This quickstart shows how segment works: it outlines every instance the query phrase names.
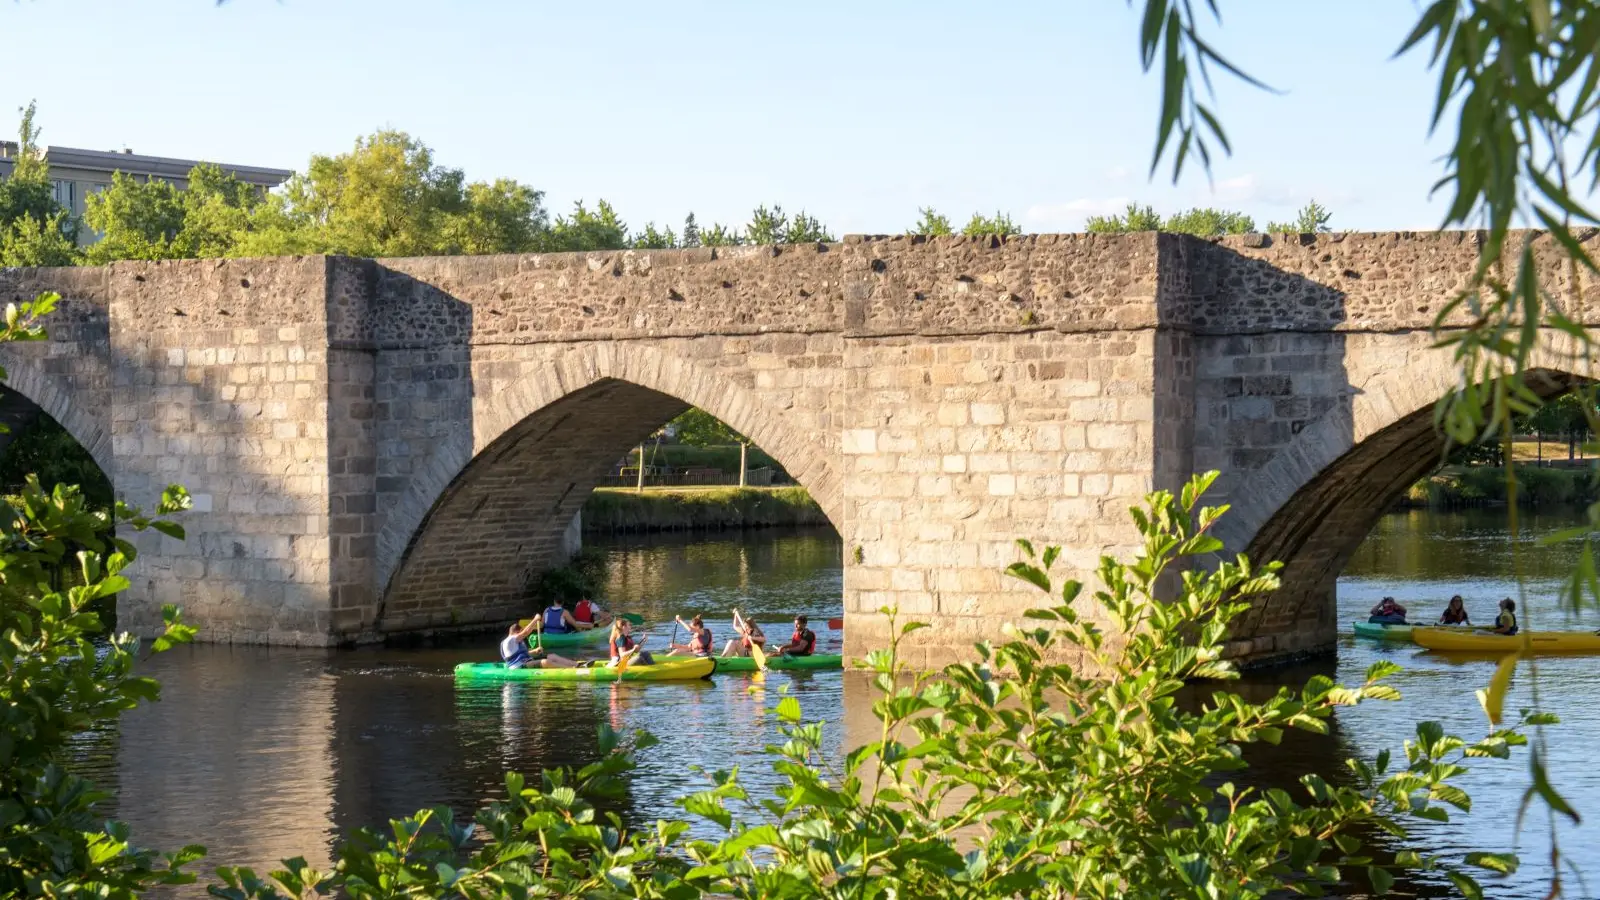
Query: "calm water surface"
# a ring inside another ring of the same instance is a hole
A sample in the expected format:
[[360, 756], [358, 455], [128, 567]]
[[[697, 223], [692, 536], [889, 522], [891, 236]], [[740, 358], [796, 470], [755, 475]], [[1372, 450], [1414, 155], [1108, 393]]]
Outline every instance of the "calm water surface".
[[[442, 802], [464, 810], [503, 794], [503, 772], [591, 762], [597, 725], [650, 729], [663, 743], [644, 754], [625, 816], [639, 823], [672, 813], [671, 800], [706, 783], [694, 768], [719, 769], [742, 763], [757, 792], [777, 785], [754, 755], [777, 734], [766, 709], [781, 688], [798, 695], [808, 715], [825, 719], [832, 753], [872, 733], [868, 688], [861, 676], [773, 672], [755, 695], [748, 676], [724, 676], [699, 684], [455, 687], [449, 671], [457, 662], [493, 656], [492, 639], [479, 648], [324, 652], [210, 647], [183, 648], [153, 660], [148, 669], [164, 683], [164, 701], [126, 716], [118, 731], [85, 743], [81, 765], [116, 795], [117, 814], [133, 824], [139, 843], [166, 848], [199, 841], [210, 848], [209, 864], [266, 867], [295, 854], [324, 865], [340, 834]], [[612, 604], [669, 623], [673, 613], [705, 615], [720, 643], [731, 633], [727, 610], [733, 606], [757, 616], [777, 638], [796, 611], [821, 621], [840, 614], [841, 546], [833, 533], [761, 533], [720, 538], [609, 541]], [[1342, 757], [1399, 748], [1420, 718], [1434, 718], [1463, 735], [1481, 734], [1485, 723], [1472, 693], [1490, 677], [1493, 660], [1448, 658], [1346, 638], [1335, 661], [1254, 677], [1241, 689], [1259, 694], [1323, 671], [1353, 682], [1376, 659], [1393, 659], [1407, 668], [1395, 681], [1406, 700], [1342, 711], [1328, 737], [1291, 736], [1282, 747], [1252, 754], [1256, 780], [1287, 786], [1307, 770], [1340, 771]], [[1385, 517], [1357, 555], [1339, 586], [1341, 620], [1355, 620], [1383, 594], [1393, 594], [1417, 614], [1435, 615], [1452, 592], [1466, 595], [1473, 618], [1491, 619], [1496, 598], [1517, 594], [1503, 512], [1407, 513]], [[1540, 660], [1536, 679], [1521, 673], [1506, 707], [1528, 706], [1536, 686], [1543, 706], [1565, 719], [1551, 734], [1551, 777], [1581, 812], [1600, 817], [1600, 776], [1589, 755], [1600, 742], [1600, 657]], [[1527, 783], [1526, 756], [1475, 764], [1467, 785], [1475, 800], [1474, 815], [1428, 829], [1424, 842], [1441, 849], [1505, 849], [1514, 842], [1515, 808]], [[1594, 615], [1574, 620], [1561, 611], [1555, 578], [1570, 565], [1573, 550], [1541, 548], [1530, 537], [1519, 543], [1517, 561], [1529, 575], [1522, 622], [1544, 628], [1600, 626]], [[1548, 884], [1546, 822], [1531, 816], [1519, 843], [1526, 862], [1522, 874], [1489, 887], [1491, 897], [1542, 897]], [[1587, 858], [1592, 886], [1569, 886], [1569, 896], [1600, 896], [1600, 845], [1593, 825], [1562, 831], [1565, 850]], [[1536, 536], [1571, 524], [1564, 517], [1537, 517], [1524, 525]], [[839, 634], [817, 627], [823, 650], [837, 645]], [[672, 631], [657, 625], [647, 646], [660, 647]]]

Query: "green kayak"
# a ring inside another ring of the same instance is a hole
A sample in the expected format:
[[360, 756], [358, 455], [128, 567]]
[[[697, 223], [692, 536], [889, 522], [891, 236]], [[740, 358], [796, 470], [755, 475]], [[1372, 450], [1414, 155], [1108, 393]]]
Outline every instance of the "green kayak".
[[[791, 656], [787, 657], [772, 655], [767, 656], [768, 669], [777, 671], [792, 670], [826, 670], [843, 669], [843, 657], [838, 654], [815, 654], [808, 656]], [[717, 659], [717, 671], [722, 672], [738, 672], [757, 671], [757, 665], [752, 657], [723, 657]]]
[[[530, 647], [541, 645], [546, 648], [564, 648], [590, 646], [605, 644], [609, 638], [609, 625], [582, 631], [562, 633], [536, 633], [529, 636], [528, 643]], [[637, 614], [626, 613], [620, 616], [636, 626], [643, 624], [643, 617]], [[520, 620], [518, 626], [525, 625], [528, 620]]]
[[683, 658], [679, 659], [659, 659], [651, 665], [631, 664], [618, 679], [617, 671], [602, 661], [574, 668], [527, 668], [509, 669], [501, 662], [469, 662], [458, 664], [453, 671], [457, 681], [493, 682], [520, 681], [574, 682], [583, 681], [601, 682], [628, 681], [687, 681], [708, 678], [717, 667], [716, 660], [708, 658]]
[[1412, 641], [1412, 625], [1390, 625], [1359, 621], [1355, 621], [1353, 625], [1353, 631], [1358, 636], [1385, 640], [1404, 641]]

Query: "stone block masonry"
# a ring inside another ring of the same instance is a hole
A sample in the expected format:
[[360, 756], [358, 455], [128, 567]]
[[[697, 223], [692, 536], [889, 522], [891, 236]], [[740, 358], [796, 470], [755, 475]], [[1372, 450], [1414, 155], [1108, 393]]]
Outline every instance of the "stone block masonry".
[[[856, 655], [888, 641], [882, 606], [933, 623], [908, 647], [915, 664], [945, 663], [1044, 598], [1003, 574], [1019, 537], [1064, 546], [1060, 576], [1090, 579], [1100, 554], [1132, 554], [1138, 540], [1125, 511], [1153, 488], [1177, 488], [1194, 469], [1224, 469], [1216, 498], [1236, 507], [1221, 527], [1230, 547], [1286, 561], [1286, 587], [1260, 605], [1236, 635], [1235, 652], [1262, 660], [1332, 648], [1332, 581], [1377, 514], [1441, 449], [1428, 410], [1455, 382], [1453, 363], [1427, 333], [1434, 314], [1464, 282], [1477, 251], [1470, 234], [1239, 237], [1213, 242], [1168, 235], [847, 239], [843, 244], [379, 261], [321, 257], [119, 264], [99, 269], [0, 270], [0, 294], [13, 301], [50, 288], [67, 298], [46, 344], [0, 348], [14, 390], [82, 441], [130, 502], [149, 503], [167, 482], [184, 483], [196, 497], [186, 542], [144, 535], [133, 587], [121, 601], [122, 622], [140, 631], [155, 627], [160, 603], [179, 603], [205, 640], [320, 645], [406, 632], [491, 625], [527, 611], [526, 583], [570, 552], [575, 516], [606, 466], [688, 404], [703, 407], [756, 441], [808, 487], [845, 542], [846, 651]], [[1552, 276], [1570, 316], [1593, 325], [1596, 293]], [[1554, 386], [1581, 364], [1553, 337], [1538, 358]], [[1558, 274], [1556, 254], [1540, 238], [1539, 257]]]

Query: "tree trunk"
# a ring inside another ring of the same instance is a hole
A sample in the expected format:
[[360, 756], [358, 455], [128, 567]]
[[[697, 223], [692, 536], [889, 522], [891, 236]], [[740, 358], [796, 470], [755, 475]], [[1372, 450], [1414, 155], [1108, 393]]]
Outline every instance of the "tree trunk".
[[645, 463], [645, 453], [644, 444], [640, 443], [638, 450], [638, 460], [636, 490], [637, 493], [642, 493], [645, 481], [644, 467]]
[[747, 458], [748, 442], [740, 441], [740, 447], [741, 451], [740, 460], [739, 487], [744, 489], [747, 485]]
[[1536, 448], [1537, 466], [1543, 467], [1542, 449], [1543, 437], [1542, 429], [1536, 432]]

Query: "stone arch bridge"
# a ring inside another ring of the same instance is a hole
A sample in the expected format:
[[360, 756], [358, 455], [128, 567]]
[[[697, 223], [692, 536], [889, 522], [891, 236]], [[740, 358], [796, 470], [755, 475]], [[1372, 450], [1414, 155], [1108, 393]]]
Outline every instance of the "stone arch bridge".
[[[947, 661], [1040, 598], [1002, 574], [1019, 536], [1063, 545], [1068, 570], [1088, 576], [1101, 553], [1130, 553], [1136, 539], [1125, 510], [1153, 487], [1177, 487], [1192, 470], [1223, 469], [1216, 498], [1236, 506], [1222, 527], [1231, 548], [1286, 561], [1286, 584], [1239, 629], [1235, 650], [1256, 660], [1330, 649], [1334, 643], [1333, 580], [1379, 513], [1440, 457], [1431, 404], [1457, 384], [1456, 365], [1427, 331], [1435, 313], [1462, 285], [1476, 258], [1474, 235], [1441, 233], [1231, 238], [1215, 242], [1170, 235], [846, 239], [842, 244], [492, 257], [367, 260], [325, 257], [121, 263], [101, 268], [0, 271], [0, 295], [11, 301], [54, 289], [66, 298], [47, 342], [3, 348], [12, 408], [24, 397], [77, 437], [129, 501], [149, 503], [166, 482], [184, 483], [196, 498], [186, 542], [146, 534], [121, 620], [136, 630], [153, 628], [162, 603], [179, 603], [205, 640], [323, 645], [400, 632], [498, 624], [524, 611], [527, 579], [561, 559], [565, 534], [607, 464], [692, 403], [754, 438], [812, 492], [844, 539], [847, 649], [857, 653], [887, 640], [882, 605], [933, 623], [911, 648], [914, 663]], [[1552, 342], [1540, 364], [1558, 377], [1585, 373]], [[1576, 320], [1595, 325], [1594, 288], [1569, 299]], [[1560, 280], [1553, 247], [1540, 253]]]

